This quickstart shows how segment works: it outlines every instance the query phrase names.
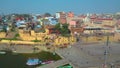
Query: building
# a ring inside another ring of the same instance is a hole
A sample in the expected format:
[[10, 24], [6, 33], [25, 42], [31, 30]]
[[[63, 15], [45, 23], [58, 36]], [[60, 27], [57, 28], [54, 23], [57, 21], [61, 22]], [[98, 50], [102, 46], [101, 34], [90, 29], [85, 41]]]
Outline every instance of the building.
[[67, 15], [67, 17], [73, 18], [74, 17], [74, 13], [72, 12], [68, 12]]
[[58, 21], [63, 24], [66, 23], [67, 23], [66, 17], [66, 13], [64, 12], [57, 12], [56, 14], [56, 18], [58, 18]]

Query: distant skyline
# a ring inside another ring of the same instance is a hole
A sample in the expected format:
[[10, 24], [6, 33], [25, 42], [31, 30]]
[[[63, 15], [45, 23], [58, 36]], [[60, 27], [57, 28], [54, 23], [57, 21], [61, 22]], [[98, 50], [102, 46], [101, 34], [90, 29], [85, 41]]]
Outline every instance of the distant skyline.
[[120, 0], [0, 0], [0, 14], [2, 13], [6, 14], [15, 13], [28, 13], [39, 14], [43, 14], [47, 12], [53, 14], [56, 12], [63, 11], [67, 12], [71, 11], [75, 13], [76, 14], [91, 13], [113, 13], [120, 12]]

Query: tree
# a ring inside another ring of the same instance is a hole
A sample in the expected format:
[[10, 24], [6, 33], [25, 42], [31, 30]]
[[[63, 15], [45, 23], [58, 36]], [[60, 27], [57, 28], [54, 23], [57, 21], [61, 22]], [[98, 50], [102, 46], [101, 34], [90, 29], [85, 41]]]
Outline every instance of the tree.
[[62, 29], [60, 27], [60, 23], [59, 23], [55, 25], [55, 28], [58, 30]]
[[65, 23], [66, 24], [61, 24], [59, 23], [55, 25], [55, 28], [60, 31], [61, 35], [64, 36], [70, 36], [70, 30], [68, 28], [69, 25]]
[[45, 13], [44, 16], [46, 17], [50, 17], [52, 15], [49, 13]]

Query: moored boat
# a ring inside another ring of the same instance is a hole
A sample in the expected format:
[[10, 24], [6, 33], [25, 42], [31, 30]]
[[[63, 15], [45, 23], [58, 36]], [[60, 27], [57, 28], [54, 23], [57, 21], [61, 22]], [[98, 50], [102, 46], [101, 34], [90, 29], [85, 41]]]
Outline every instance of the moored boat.
[[0, 51], [0, 54], [6, 54], [6, 52], [4, 51]]
[[27, 65], [32, 66], [33, 65], [37, 65], [41, 63], [43, 61], [41, 61], [37, 58], [29, 58], [26, 63]]

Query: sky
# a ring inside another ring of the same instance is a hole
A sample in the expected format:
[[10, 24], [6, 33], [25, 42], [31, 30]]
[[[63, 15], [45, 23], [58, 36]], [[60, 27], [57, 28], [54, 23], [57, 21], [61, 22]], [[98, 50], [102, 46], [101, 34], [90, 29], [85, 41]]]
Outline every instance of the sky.
[[63, 11], [67, 12], [71, 11], [75, 13], [75, 14], [88, 13], [113, 13], [120, 12], [120, 0], [0, 0], [0, 14], [2, 13], [6, 14], [15, 13], [29, 13], [38, 14], [42, 14], [47, 12], [53, 14], [56, 12]]

